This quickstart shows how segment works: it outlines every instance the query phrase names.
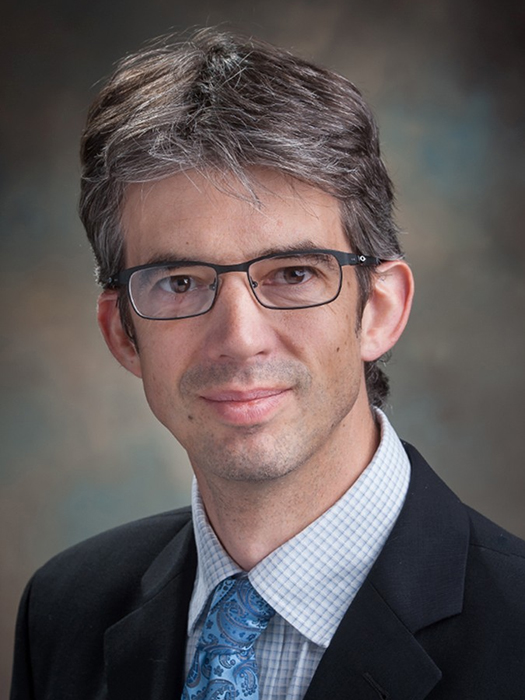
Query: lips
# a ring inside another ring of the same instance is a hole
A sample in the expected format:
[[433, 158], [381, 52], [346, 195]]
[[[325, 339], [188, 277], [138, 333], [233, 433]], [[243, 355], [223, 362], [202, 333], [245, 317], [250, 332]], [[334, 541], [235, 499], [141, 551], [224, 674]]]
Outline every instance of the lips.
[[209, 408], [224, 422], [236, 425], [253, 425], [270, 419], [289, 395], [291, 389], [283, 388], [253, 388], [244, 390], [224, 389], [217, 389], [205, 392], [201, 397]]
[[231, 401], [236, 402], [247, 402], [269, 397], [282, 393], [286, 389], [278, 388], [256, 388], [248, 390], [215, 390], [207, 392], [201, 397], [210, 401], [225, 402]]

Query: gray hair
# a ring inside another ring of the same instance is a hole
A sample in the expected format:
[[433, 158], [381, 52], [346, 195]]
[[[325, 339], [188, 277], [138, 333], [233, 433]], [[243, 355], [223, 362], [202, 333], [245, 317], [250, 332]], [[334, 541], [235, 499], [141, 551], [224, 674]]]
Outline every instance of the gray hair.
[[[220, 188], [226, 183], [225, 175], [235, 177], [254, 196], [249, 170], [254, 167], [270, 168], [317, 187], [336, 198], [340, 202], [342, 223], [353, 252], [385, 259], [398, 259], [402, 254], [393, 217], [393, 188], [380, 154], [378, 131], [373, 115], [357, 88], [344, 77], [294, 56], [284, 50], [258, 40], [207, 27], [186, 40], [163, 39], [124, 59], [91, 106], [81, 144], [82, 172], [80, 214], [96, 258], [98, 281], [103, 285], [124, 266], [124, 251], [120, 220], [122, 198], [128, 183], [152, 181], [194, 168], [209, 175]], [[370, 403], [381, 407], [388, 394], [388, 380], [376, 361], [364, 364]], [[370, 293], [373, 269], [356, 268], [360, 292], [360, 317]], [[131, 329], [126, 303], [121, 303], [125, 328]]]

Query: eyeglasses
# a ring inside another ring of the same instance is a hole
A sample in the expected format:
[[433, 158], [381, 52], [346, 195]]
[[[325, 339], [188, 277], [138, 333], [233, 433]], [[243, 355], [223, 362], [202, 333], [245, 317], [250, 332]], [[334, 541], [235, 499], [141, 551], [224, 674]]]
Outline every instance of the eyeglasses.
[[250, 288], [258, 302], [266, 308], [279, 310], [308, 308], [329, 304], [339, 296], [342, 283], [342, 266], [376, 266], [383, 262], [380, 258], [324, 249], [309, 249], [296, 252], [266, 255], [235, 265], [218, 265], [196, 261], [179, 261], [142, 265], [122, 271], [108, 280], [108, 287], [126, 286], [133, 309], [141, 317], [153, 320], [171, 320], [194, 317], [204, 314], [212, 308], [218, 295], [220, 275], [232, 272], [246, 272]]

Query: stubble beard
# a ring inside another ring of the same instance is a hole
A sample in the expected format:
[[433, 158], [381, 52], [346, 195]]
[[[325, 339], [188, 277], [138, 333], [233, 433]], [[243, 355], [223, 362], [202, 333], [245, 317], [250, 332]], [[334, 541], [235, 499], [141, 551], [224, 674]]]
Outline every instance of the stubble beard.
[[193, 434], [199, 434], [199, 440], [192, 444], [184, 444], [196, 473], [212, 475], [225, 480], [240, 482], [264, 482], [282, 478], [298, 469], [314, 456], [320, 449], [351, 409], [357, 394], [357, 384], [349, 396], [342, 394], [337, 405], [333, 405], [333, 397], [317, 393], [312, 407], [312, 376], [305, 366], [295, 360], [264, 361], [244, 367], [230, 364], [191, 368], [182, 376], [179, 386], [182, 396], [189, 401], [206, 390], [233, 384], [240, 386], [263, 385], [290, 387], [295, 395], [297, 406], [307, 406], [303, 416], [309, 412], [311, 420], [303, 424], [292, 421], [287, 426], [287, 413], [281, 422], [277, 419], [269, 424], [233, 427], [230, 432], [216, 431], [199, 416], [191, 416], [194, 423]]

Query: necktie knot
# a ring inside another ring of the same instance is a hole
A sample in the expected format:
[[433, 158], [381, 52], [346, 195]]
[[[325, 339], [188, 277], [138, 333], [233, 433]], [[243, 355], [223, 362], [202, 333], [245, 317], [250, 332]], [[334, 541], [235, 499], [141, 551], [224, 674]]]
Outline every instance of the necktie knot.
[[224, 653], [225, 647], [234, 650], [245, 651], [251, 647], [268, 624], [275, 611], [255, 590], [246, 576], [237, 578], [229, 578], [220, 583], [216, 589], [198, 646], [199, 649], [206, 650], [208, 654], [217, 654]]
[[257, 700], [258, 696], [257, 668], [253, 646], [260, 634], [267, 626], [275, 611], [255, 590], [246, 576], [227, 578], [217, 586], [212, 601], [187, 679], [182, 700], [198, 699], [206, 700], [213, 698], [247, 698]]

